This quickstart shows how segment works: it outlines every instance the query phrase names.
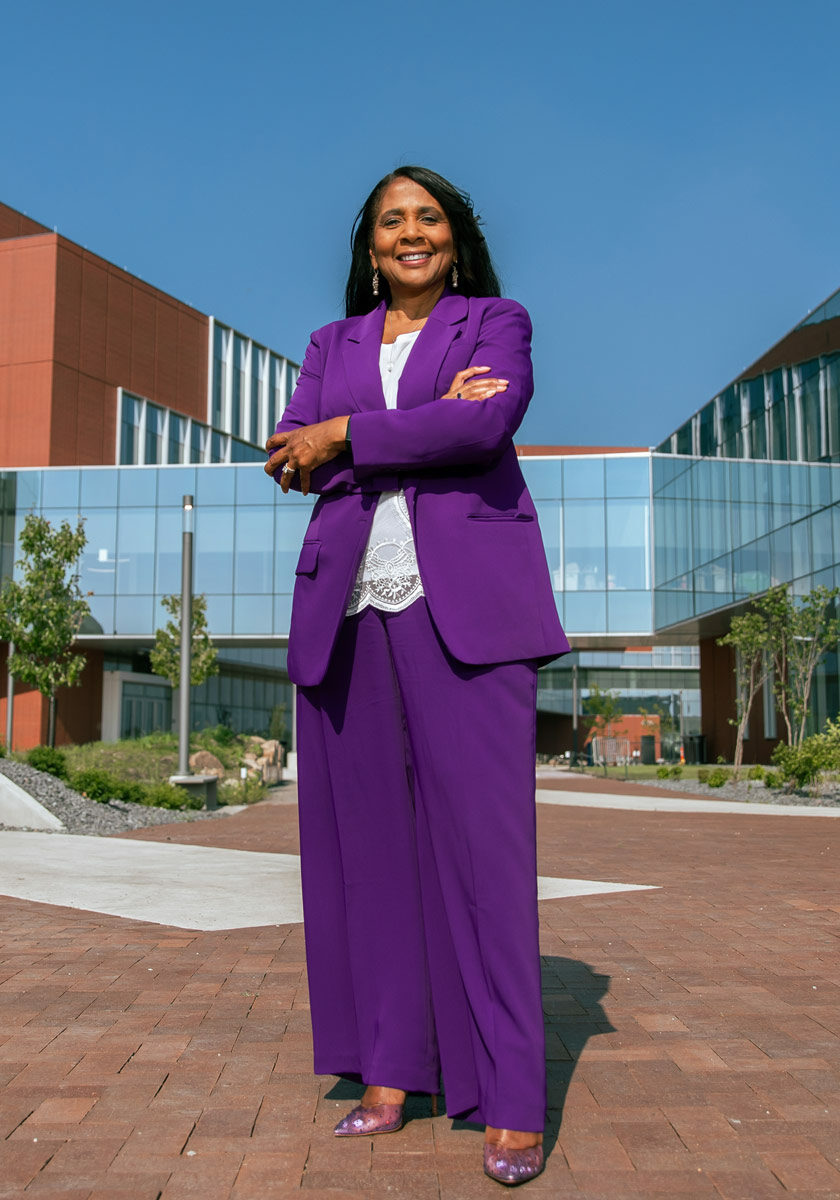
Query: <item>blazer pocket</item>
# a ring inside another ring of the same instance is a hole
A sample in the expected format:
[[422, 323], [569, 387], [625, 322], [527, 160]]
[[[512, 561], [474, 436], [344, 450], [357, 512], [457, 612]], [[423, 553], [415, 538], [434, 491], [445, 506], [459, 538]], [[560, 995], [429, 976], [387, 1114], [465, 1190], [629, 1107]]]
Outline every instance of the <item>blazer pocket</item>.
[[320, 549], [320, 542], [310, 541], [304, 541], [295, 571], [295, 575], [303, 575], [314, 576], [316, 572]]
[[511, 512], [484, 512], [480, 513], [473, 513], [467, 514], [468, 519], [477, 521], [510, 522], [514, 521], [523, 522], [530, 522], [534, 520], [532, 514]]

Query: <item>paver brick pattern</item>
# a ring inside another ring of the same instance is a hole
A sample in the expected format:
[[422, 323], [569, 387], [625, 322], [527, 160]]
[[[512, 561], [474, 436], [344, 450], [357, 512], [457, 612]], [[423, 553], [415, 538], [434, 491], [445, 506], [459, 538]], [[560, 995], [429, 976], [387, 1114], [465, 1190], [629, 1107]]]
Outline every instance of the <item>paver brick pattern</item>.
[[[648, 813], [539, 806], [540, 873], [652, 885], [655, 889], [541, 903], [549, 1090], [548, 1167], [527, 1189], [534, 1196], [602, 1198], [721, 1197], [731, 1200], [840, 1197], [840, 821], [789, 817]], [[0, 1197], [58, 1197], [62, 1200], [270, 1200], [274, 1197], [466, 1200], [503, 1194], [481, 1174], [481, 1131], [443, 1116], [431, 1119], [428, 1098], [410, 1097], [408, 1125], [397, 1134], [371, 1139], [334, 1139], [331, 1127], [361, 1094], [353, 1084], [312, 1076], [302, 925], [199, 933], [10, 899], [0, 901]], [[297, 851], [295, 807], [265, 804], [224, 820], [153, 828], [129, 836], [286, 853]]]

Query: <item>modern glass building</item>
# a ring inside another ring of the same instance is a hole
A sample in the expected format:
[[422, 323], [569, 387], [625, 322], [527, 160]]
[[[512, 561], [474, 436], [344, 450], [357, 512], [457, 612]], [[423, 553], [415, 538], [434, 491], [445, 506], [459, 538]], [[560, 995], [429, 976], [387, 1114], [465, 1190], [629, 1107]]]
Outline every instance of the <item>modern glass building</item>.
[[806, 462], [840, 462], [840, 288], [707, 404], [706, 404], [658, 447], [659, 452], [692, 456]]
[[[88, 659], [81, 688], [59, 702], [59, 736], [80, 741], [169, 724], [169, 686], [149, 674], [147, 652], [164, 617], [161, 597], [180, 590], [181, 496], [195, 496], [195, 588], [206, 595], [210, 628], [223, 658], [221, 675], [196, 692], [195, 720], [263, 731], [292, 702], [284, 666], [295, 564], [312, 501], [282, 493], [262, 472], [263, 444], [292, 393], [299, 370], [291, 360], [218, 320], [189, 307], [0, 202], [0, 580], [12, 573], [17, 533], [27, 511], [41, 512], [53, 521], [85, 519], [88, 542], [81, 564], [81, 587], [90, 594], [91, 616], [79, 638]], [[828, 299], [655, 449], [520, 448], [522, 467], [538, 508], [558, 610], [574, 652], [543, 672], [539, 696], [543, 750], [571, 746], [571, 712], [595, 687], [620, 689], [628, 705], [665, 708], [685, 731], [701, 724], [712, 757], [732, 749], [733, 659], [716, 641], [752, 594], [785, 582], [797, 593], [840, 579], [840, 291]], [[43, 740], [47, 711], [37, 695], [23, 695], [15, 710], [21, 746]], [[772, 696], [764, 694], [762, 720], [752, 720], [747, 758], [766, 758], [777, 734]], [[825, 662], [816, 687], [815, 720], [838, 710], [837, 662]], [[0, 644], [0, 674], [5, 674], [6, 647]]]
[[[313, 501], [293, 492], [286, 497], [257, 464], [255, 465], [127, 466], [7, 471], [0, 473], [0, 572], [11, 574], [16, 536], [28, 511], [40, 512], [54, 524], [83, 517], [88, 541], [80, 566], [80, 583], [92, 610], [79, 638], [89, 655], [101, 657], [102, 685], [99, 728], [106, 738], [169, 725], [172, 710], [168, 684], [150, 675], [146, 655], [156, 629], [167, 622], [161, 597], [180, 590], [182, 496], [194, 495], [195, 590], [206, 595], [210, 632], [221, 651], [222, 675], [197, 689], [193, 717], [196, 725], [225, 723], [242, 730], [266, 730], [277, 706], [290, 708], [291, 698], [284, 667], [296, 562]], [[626, 696], [671, 705], [679, 692], [681, 713], [694, 720], [699, 710], [697, 661], [690, 651], [653, 651], [653, 533], [651, 455], [647, 452], [526, 455], [520, 460], [538, 507], [559, 614], [577, 649], [559, 668], [545, 673], [540, 692], [543, 748], [562, 750], [570, 740], [571, 670], [580, 666], [579, 695], [584, 708], [591, 685], [622, 690]], [[597, 648], [603, 653], [586, 658], [585, 648]]]

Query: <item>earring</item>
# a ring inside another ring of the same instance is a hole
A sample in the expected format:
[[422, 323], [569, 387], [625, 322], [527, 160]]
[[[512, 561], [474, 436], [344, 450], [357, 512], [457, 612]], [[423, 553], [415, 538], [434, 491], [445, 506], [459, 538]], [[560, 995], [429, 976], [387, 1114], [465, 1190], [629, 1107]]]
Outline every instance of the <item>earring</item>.
[[451, 276], [452, 287], [457, 289], [458, 283], [458, 277], [457, 264], [453, 260]]
[[379, 295], [379, 275], [378, 268], [375, 268], [373, 272], [372, 281], [372, 292], [375, 297]]

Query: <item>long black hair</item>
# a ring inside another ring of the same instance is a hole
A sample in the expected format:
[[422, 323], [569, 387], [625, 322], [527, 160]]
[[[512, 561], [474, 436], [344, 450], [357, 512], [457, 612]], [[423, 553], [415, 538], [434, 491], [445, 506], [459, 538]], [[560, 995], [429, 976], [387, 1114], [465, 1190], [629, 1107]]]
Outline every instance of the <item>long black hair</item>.
[[387, 281], [380, 277], [378, 297], [374, 296], [372, 288], [372, 270], [369, 251], [373, 243], [373, 233], [382, 195], [391, 182], [398, 178], [408, 178], [429, 192], [440, 206], [449, 221], [457, 254], [458, 292], [467, 296], [501, 296], [501, 287], [485, 239], [480, 229], [480, 218], [475, 214], [469, 195], [432, 170], [417, 166], [401, 166], [388, 174], [376, 184], [357, 215], [351, 234], [352, 259], [345, 291], [345, 312], [348, 317], [368, 313], [384, 299], [390, 301], [390, 291]]

